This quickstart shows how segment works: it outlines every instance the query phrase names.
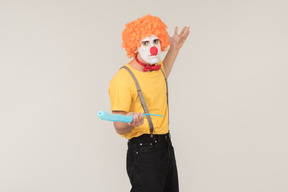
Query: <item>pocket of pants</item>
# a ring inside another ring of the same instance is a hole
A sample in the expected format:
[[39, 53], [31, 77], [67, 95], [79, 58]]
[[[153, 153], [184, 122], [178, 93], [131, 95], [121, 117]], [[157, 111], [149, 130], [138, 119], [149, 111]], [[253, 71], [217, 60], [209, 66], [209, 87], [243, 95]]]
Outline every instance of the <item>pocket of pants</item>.
[[155, 145], [149, 145], [151, 144], [147, 145], [144, 145], [139, 147], [139, 153], [144, 153], [151, 152], [155, 150]]

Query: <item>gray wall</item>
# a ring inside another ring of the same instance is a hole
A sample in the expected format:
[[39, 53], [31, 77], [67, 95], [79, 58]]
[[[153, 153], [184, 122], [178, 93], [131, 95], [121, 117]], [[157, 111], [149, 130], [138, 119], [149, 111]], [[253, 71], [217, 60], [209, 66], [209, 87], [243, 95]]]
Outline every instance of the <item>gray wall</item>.
[[105, 122], [98, 119], [97, 114], [99, 110], [111, 111], [108, 90], [110, 80], [120, 67], [129, 61], [122, 46], [121, 33], [126, 23], [147, 14], [158, 16], [167, 24], [169, 35], [173, 34], [176, 25], [181, 29], [186, 25], [190, 26], [190, 35], [179, 54], [169, 79], [171, 130], [178, 166], [181, 192], [287, 192], [288, 168], [287, 136], [288, 132], [288, 37], [288, 2], [284, 0], [257, 0], [217, 1], [209, 0], [169, 1], [165, 0], [151, 1], [82, 1], [78, 0], [32, 1], [0, 1], [0, 192], [98, 192], [130, 191], [130, 185], [126, 172], [126, 139], [117, 135], [111, 122]]

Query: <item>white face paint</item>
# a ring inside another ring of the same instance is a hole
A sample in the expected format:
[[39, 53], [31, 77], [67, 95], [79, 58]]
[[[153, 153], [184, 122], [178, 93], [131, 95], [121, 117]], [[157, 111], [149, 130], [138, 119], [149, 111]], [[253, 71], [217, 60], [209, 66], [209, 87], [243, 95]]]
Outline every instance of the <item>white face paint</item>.
[[161, 51], [160, 41], [158, 37], [152, 34], [151, 37], [146, 37], [141, 40], [141, 46], [137, 48], [138, 51], [142, 59], [146, 62], [150, 64], [154, 64], [158, 63], [160, 59]]

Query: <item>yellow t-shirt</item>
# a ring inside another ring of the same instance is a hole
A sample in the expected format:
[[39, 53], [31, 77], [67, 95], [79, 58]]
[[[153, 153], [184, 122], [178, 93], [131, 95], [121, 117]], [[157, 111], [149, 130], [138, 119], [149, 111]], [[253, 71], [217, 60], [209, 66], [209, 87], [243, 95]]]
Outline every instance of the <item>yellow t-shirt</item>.
[[[132, 67], [127, 63], [126, 65], [133, 73], [138, 81], [144, 97], [149, 113], [158, 114], [163, 115], [163, 117], [155, 116], [150, 116], [152, 120], [154, 128], [153, 134], [164, 134], [168, 133], [168, 111], [166, 89], [166, 85], [165, 78], [161, 71], [162, 70], [147, 72], [142, 72], [137, 70]], [[135, 82], [130, 74], [126, 69], [122, 68], [115, 75], [112, 79], [110, 83], [109, 90], [110, 99], [111, 103], [111, 110], [114, 111], [137, 112], [145, 113], [141, 103], [138, 94]], [[147, 118], [145, 116], [144, 120], [144, 124], [138, 127], [133, 128], [130, 132], [120, 136], [130, 139], [134, 137], [137, 137], [143, 134], [150, 134], [150, 129]], [[160, 61], [161, 67], [164, 73], [165, 73], [161, 59]]]

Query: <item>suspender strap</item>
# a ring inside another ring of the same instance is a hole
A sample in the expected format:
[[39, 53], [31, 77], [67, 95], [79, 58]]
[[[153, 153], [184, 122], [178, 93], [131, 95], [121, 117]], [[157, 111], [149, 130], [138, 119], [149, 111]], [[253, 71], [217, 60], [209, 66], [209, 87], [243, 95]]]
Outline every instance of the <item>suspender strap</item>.
[[[146, 104], [144, 97], [139, 84], [136, 78], [132, 72], [127, 66], [124, 66], [120, 68], [125, 68], [131, 75], [136, 85], [138, 94], [140, 101], [145, 113], [149, 113], [149, 111]], [[146, 115], [146, 117], [147, 117], [150, 129], [150, 133], [152, 139], [153, 136], [153, 130], [154, 128], [150, 115]]]
[[165, 79], [166, 84], [166, 88], [167, 102], [168, 118], [168, 128], [169, 126], [169, 105], [168, 92], [168, 82], [165, 74], [162, 69], [163, 68], [160, 68], [163, 75]]
[[[148, 107], [147, 106], [142, 92], [139, 84], [135, 76], [130, 69], [126, 66], [123, 66], [119, 69], [124, 68], [129, 72], [133, 79], [136, 85], [138, 94], [140, 101], [145, 113], [149, 113]], [[166, 85], [167, 104], [168, 116], [168, 127], [169, 125], [169, 108], [168, 91], [168, 82], [165, 74], [162, 69], [163, 68], [160, 68], [163, 75], [165, 79]], [[150, 115], [146, 115], [146, 117], [147, 117], [150, 129], [150, 133], [152, 139], [153, 136], [153, 131], [154, 127]]]

